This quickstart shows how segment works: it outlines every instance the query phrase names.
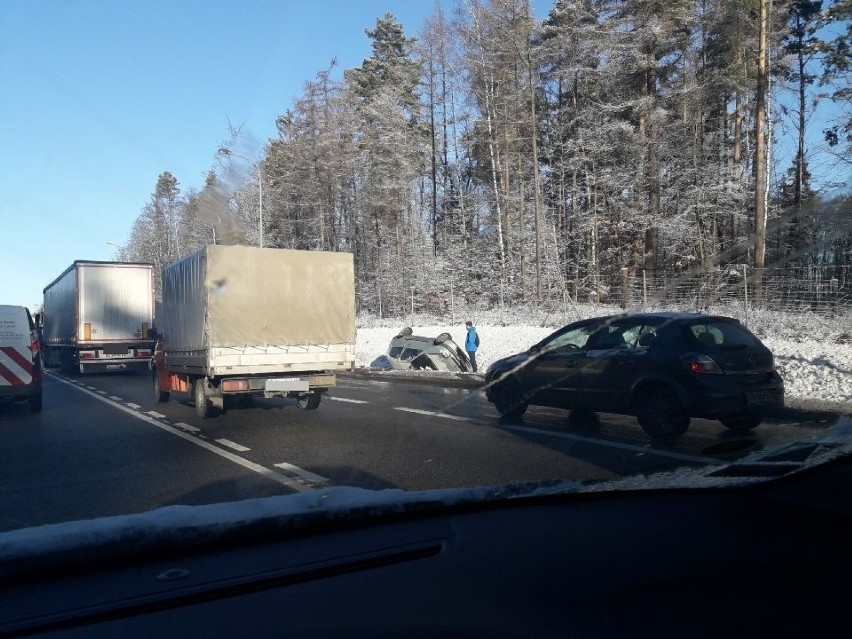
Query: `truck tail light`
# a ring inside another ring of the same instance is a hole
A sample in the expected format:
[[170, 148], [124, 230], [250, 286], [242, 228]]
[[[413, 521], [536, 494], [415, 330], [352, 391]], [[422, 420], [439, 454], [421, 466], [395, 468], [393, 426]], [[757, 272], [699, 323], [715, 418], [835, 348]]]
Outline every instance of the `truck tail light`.
[[148, 338], [149, 332], [149, 327], [148, 323], [143, 323], [142, 326], [141, 330], [141, 334], [143, 338]]
[[82, 359], [95, 359], [96, 357], [96, 352], [94, 351], [80, 351], [79, 354], [79, 358]]
[[245, 391], [249, 390], [249, 384], [248, 380], [244, 379], [234, 379], [223, 381], [221, 385], [223, 391]]
[[137, 352], [137, 357], [140, 358], [144, 358], [151, 357], [152, 352], [148, 349], [138, 349]]
[[92, 330], [91, 323], [84, 323], [84, 339], [88, 341], [89, 340], [91, 340], [92, 336]]

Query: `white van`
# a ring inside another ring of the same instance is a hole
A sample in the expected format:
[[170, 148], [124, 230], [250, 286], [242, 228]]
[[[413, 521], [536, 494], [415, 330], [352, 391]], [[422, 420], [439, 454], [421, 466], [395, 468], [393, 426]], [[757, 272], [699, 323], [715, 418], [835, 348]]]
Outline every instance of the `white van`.
[[27, 401], [31, 412], [40, 412], [42, 407], [42, 384], [43, 370], [38, 332], [28, 309], [22, 306], [0, 305], [0, 401]]

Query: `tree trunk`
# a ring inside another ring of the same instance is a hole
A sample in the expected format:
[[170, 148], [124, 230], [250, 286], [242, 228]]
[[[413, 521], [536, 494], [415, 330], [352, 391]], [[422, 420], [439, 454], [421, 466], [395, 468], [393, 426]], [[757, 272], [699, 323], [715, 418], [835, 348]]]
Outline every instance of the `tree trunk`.
[[768, 89], [768, 24], [769, 0], [760, 0], [758, 38], [758, 69], [756, 103], [755, 190], [754, 277], [754, 290], [755, 298], [760, 299], [762, 295], [762, 282], [765, 259], [767, 213], [768, 202], [767, 193], [768, 160], [766, 132], [767, 120], [766, 106]]

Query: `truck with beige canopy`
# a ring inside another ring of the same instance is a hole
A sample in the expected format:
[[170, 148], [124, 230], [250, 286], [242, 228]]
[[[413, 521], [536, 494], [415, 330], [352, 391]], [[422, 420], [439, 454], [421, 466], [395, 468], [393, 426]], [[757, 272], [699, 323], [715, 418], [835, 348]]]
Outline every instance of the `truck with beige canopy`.
[[158, 402], [168, 402], [171, 392], [190, 395], [200, 417], [210, 417], [216, 410], [225, 411], [243, 397], [294, 397], [301, 409], [311, 410], [319, 407], [321, 395], [336, 384], [335, 371], [352, 369], [355, 357], [355, 305], [353, 256], [347, 253], [209, 245], [162, 269], [162, 317], [157, 320], [158, 341], [153, 364], [154, 395]]

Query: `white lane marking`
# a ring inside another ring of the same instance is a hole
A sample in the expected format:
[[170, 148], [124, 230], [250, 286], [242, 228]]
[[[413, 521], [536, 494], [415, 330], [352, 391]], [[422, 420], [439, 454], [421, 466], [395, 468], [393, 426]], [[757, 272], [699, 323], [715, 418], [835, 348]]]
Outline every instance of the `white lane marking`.
[[681, 460], [700, 463], [707, 465], [723, 465], [729, 462], [708, 458], [700, 457], [650, 448], [575, 435], [528, 427], [499, 424], [499, 428], [520, 432], [564, 439], [606, 447]]
[[[695, 456], [626, 444], [593, 438], [522, 426], [503, 425], [501, 424], [497, 426], [502, 429], [565, 439], [600, 446], [624, 450], [674, 459], [711, 465], [722, 465], [727, 462], [710, 458]], [[476, 424], [490, 425], [483, 421], [443, 413], [403, 407], [396, 407], [397, 410], [433, 417], [437, 417]]]
[[[201, 439], [133, 410], [127, 407], [110, 401], [94, 393], [78, 387], [81, 392], [88, 394], [92, 397], [147, 423], [179, 437], [243, 467], [298, 492], [313, 491], [314, 487], [306, 486], [300, 482], [286, 477], [277, 472], [250, 461]], [[58, 379], [62, 383], [71, 383]]]
[[234, 450], [241, 452], [249, 451], [251, 449], [234, 442], [227, 439], [217, 439], [216, 442], [221, 444]]
[[305, 479], [317, 483], [330, 483], [329, 479], [316, 474], [291, 464], [285, 462], [277, 464], [274, 464], [274, 466], [304, 478]]
[[365, 404], [369, 403], [368, 401], [331, 396], [328, 396], [327, 398], [334, 401], [350, 403], [357, 404]]
[[141, 406], [137, 404], [128, 402], [127, 404], [126, 402], [126, 406], [134, 410], [137, 410], [141, 408]]
[[108, 394], [105, 392], [107, 391], [100, 390], [95, 391], [99, 394], [104, 395]]
[[159, 413], [155, 411], [148, 411], [144, 413], [155, 418], [162, 419], [166, 417], [164, 414]]
[[121, 402], [125, 401], [120, 397], [112, 395], [108, 398], [114, 401], [123, 401]]
[[418, 409], [403, 407], [395, 407], [396, 410], [418, 414], [422, 415], [467, 422], [473, 421], [465, 417], [464, 417], [437, 412]]
[[96, 388], [92, 386], [88, 385], [85, 385], [85, 389], [86, 388], [90, 390], [96, 390]]
[[196, 427], [192, 426], [188, 424], [179, 422], [180, 423], [175, 423], [174, 426], [190, 432], [200, 432], [200, 429]]

